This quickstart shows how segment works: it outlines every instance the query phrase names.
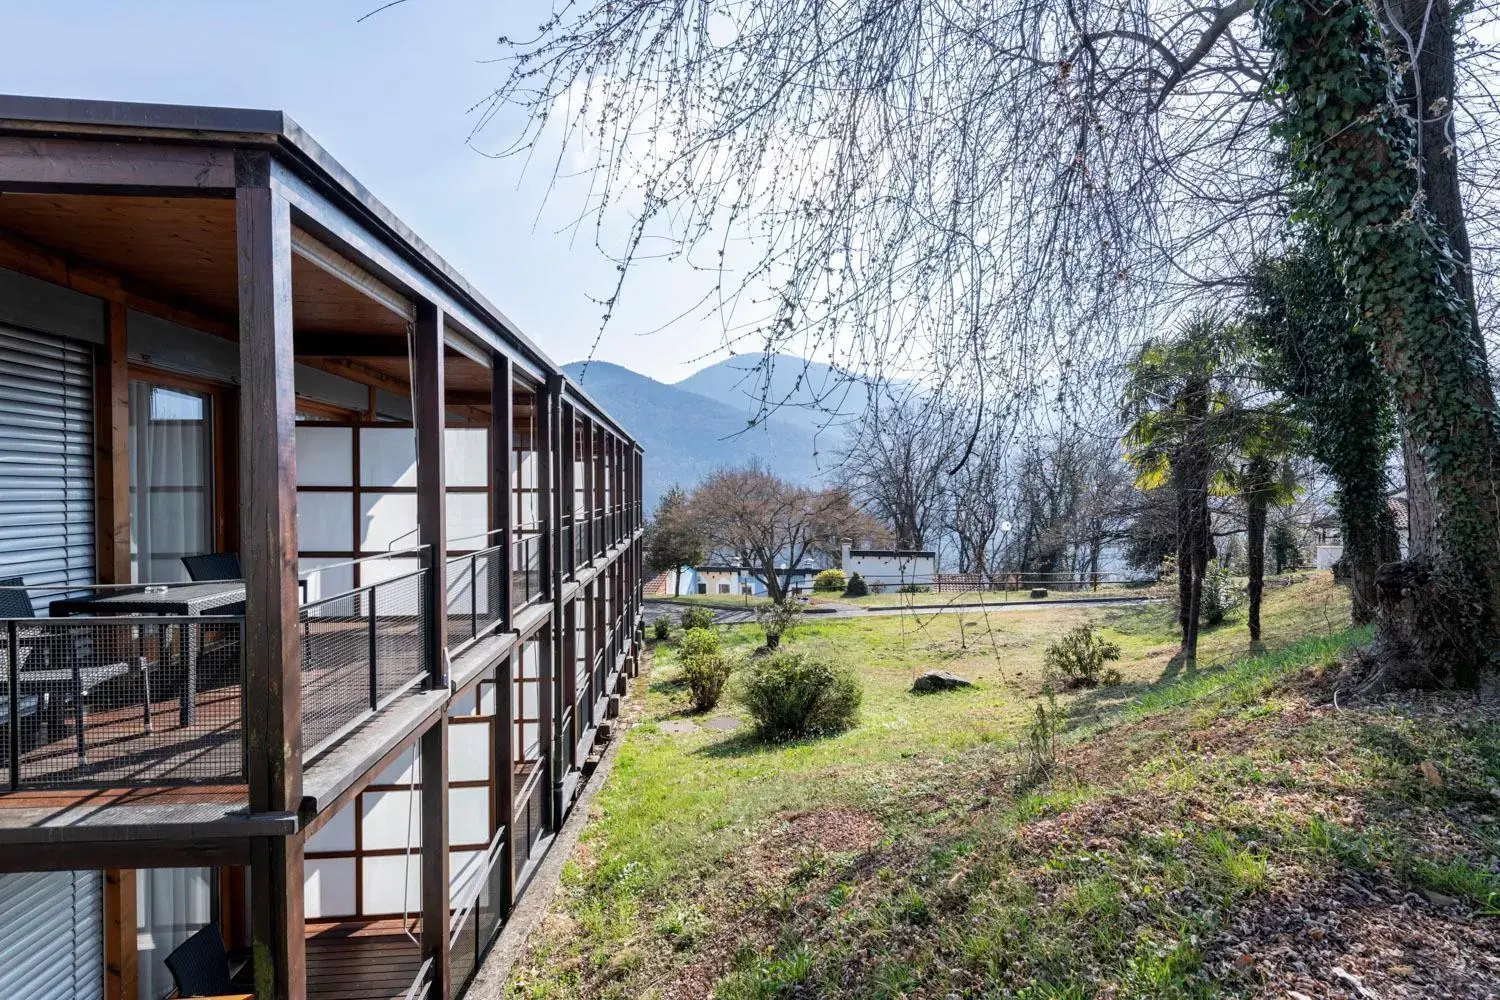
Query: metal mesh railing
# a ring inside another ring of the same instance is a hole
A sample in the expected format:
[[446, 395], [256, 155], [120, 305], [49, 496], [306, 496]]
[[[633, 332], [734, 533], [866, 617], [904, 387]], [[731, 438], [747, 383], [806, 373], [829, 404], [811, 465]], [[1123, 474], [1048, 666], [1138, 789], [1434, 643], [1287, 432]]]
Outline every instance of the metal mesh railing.
[[451, 651], [456, 651], [469, 643], [490, 633], [501, 620], [503, 561], [504, 545], [500, 544], [471, 553], [450, 558], [447, 562], [447, 607], [449, 646]]
[[243, 781], [244, 774], [242, 617], [144, 615], [129, 617], [22, 618], [0, 621], [0, 724], [7, 730], [0, 773], [5, 788], [156, 785]]
[[517, 610], [544, 597], [543, 576], [543, 535], [533, 534], [518, 539], [515, 543], [511, 580], [513, 605]]
[[423, 566], [302, 606], [299, 617], [302, 636], [302, 725], [306, 759], [316, 756], [395, 698], [420, 683], [429, 672], [426, 657], [428, 631], [431, 625], [428, 597], [428, 570]]
[[545, 796], [547, 792], [546, 782], [542, 780], [544, 769], [534, 761], [517, 797], [517, 807], [515, 813], [515, 826], [516, 838], [513, 854], [514, 871], [518, 880], [536, 846], [546, 834], [545, 819]]

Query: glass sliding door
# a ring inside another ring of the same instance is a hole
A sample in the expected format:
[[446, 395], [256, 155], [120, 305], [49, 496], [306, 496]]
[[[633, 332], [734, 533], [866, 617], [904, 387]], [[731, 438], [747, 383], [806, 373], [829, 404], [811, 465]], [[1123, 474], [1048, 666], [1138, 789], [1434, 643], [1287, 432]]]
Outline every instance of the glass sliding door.
[[132, 582], [149, 583], [187, 580], [181, 558], [215, 551], [213, 479], [213, 397], [209, 394], [132, 379], [129, 392], [130, 510]]

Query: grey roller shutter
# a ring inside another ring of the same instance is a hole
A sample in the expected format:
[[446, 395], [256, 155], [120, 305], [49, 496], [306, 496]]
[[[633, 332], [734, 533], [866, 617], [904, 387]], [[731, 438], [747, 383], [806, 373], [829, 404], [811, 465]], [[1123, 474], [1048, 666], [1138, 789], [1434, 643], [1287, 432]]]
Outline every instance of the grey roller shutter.
[[95, 582], [92, 349], [88, 344], [0, 325], [0, 577], [23, 576], [28, 587], [57, 590]]
[[101, 879], [98, 871], [0, 874], [0, 1000], [99, 1000], [103, 993], [103, 928]]

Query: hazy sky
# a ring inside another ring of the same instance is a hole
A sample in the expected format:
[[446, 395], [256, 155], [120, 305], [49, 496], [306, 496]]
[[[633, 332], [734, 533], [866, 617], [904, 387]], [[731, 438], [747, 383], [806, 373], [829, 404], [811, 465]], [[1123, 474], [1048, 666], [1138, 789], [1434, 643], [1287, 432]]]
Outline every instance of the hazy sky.
[[[469, 108], [498, 82], [502, 67], [482, 63], [496, 56], [498, 35], [528, 36], [551, 10], [551, 0], [409, 0], [358, 24], [381, 0], [0, 0], [7, 54], [0, 61], [0, 93], [269, 108], [286, 111], [414, 230], [495, 302], [559, 363], [585, 358], [598, 331], [600, 310], [587, 296], [608, 294], [615, 267], [598, 254], [589, 232], [560, 232], [578, 206], [576, 191], [563, 190], [543, 209], [548, 170], [544, 164], [523, 176], [520, 162], [487, 158], [465, 143], [474, 120]], [[722, 356], [717, 325], [691, 316], [660, 333], [642, 335], [686, 311], [694, 300], [685, 271], [660, 266], [644, 274], [606, 331], [595, 355], [671, 383], [701, 367], [700, 355]], [[481, 139], [486, 148], [498, 146], [507, 133], [503, 123]]]

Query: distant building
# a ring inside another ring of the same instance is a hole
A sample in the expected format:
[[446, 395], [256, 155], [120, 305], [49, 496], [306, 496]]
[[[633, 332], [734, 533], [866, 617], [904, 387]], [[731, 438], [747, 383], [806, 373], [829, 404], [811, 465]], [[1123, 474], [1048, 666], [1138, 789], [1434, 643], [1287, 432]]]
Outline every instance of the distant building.
[[904, 585], [931, 586], [936, 572], [936, 551], [918, 550], [854, 549], [846, 542], [842, 547], [841, 565], [846, 575], [858, 574], [874, 589], [894, 589]]
[[[663, 593], [668, 596], [679, 594], [684, 595], [764, 596], [769, 592], [764, 582], [754, 576], [748, 568], [723, 564], [715, 564], [693, 567], [683, 567], [677, 571], [679, 579], [674, 581], [672, 573], [665, 574]], [[798, 568], [790, 573], [790, 591], [811, 591], [813, 578], [819, 570], [811, 568]], [[785, 573], [784, 569], [777, 572]]]
[[[1341, 520], [1337, 514], [1333, 513], [1313, 521], [1310, 526], [1315, 536], [1316, 547], [1314, 564], [1317, 569], [1324, 570], [1332, 569], [1334, 565], [1343, 555], [1344, 547], [1341, 535]], [[1409, 550], [1409, 516], [1408, 501], [1404, 493], [1399, 493], [1388, 498], [1387, 502], [1396, 529], [1402, 560], [1407, 557]]]

